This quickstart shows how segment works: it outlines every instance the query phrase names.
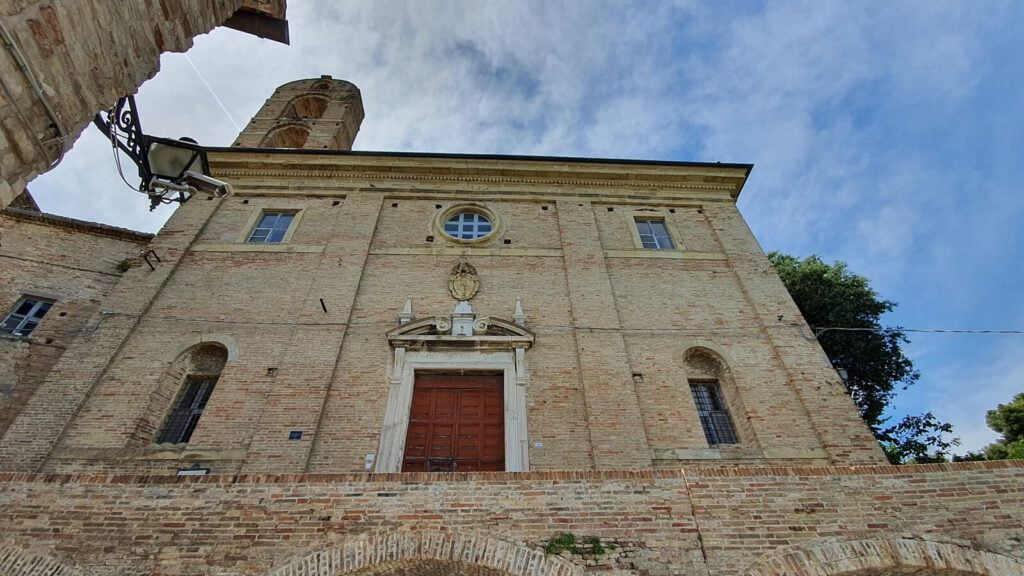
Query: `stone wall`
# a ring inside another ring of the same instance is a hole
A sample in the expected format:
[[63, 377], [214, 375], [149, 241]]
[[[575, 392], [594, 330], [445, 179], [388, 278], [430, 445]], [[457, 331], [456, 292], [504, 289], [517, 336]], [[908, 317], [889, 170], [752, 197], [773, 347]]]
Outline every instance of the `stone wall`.
[[[130, 95], [158, 70], [161, 52], [188, 50], [195, 36], [207, 32], [239, 10], [243, 0], [121, 0], [114, 2], [99, 0], [19, 0], [0, 4], [0, 30], [13, 47], [0, 50], [0, 182], [0, 207], [6, 206], [34, 176], [56, 165], [98, 111], [110, 108], [120, 96]], [[245, 9], [274, 18], [283, 18], [284, 0], [248, 2]]]
[[33, 295], [53, 299], [56, 303], [29, 337], [17, 337], [0, 331], [0, 437], [4, 433], [34, 393], [64, 351], [91, 322], [101, 300], [123, 274], [124, 266], [142, 264], [138, 257], [150, 235], [13, 208], [0, 212], [0, 311], [4, 318], [22, 295]]
[[[619, 574], [729, 576], [880, 574], [965, 575], [1024, 575], [1024, 461], [926, 466], [841, 468], [711, 468], [641, 471], [377, 475], [215, 476], [194, 479], [169, 477], [0, 475], [0, 567], [6, 558], [37, 559], [42, 566], [59, 566], [67, 574], [208, 574], [304, 576], [339, 574]], [[576, 537], [576, 546], [560, 549], [551, 542], [568, 533]], [[27, 562], [4, 573], [16, 576], [39, 573]]]

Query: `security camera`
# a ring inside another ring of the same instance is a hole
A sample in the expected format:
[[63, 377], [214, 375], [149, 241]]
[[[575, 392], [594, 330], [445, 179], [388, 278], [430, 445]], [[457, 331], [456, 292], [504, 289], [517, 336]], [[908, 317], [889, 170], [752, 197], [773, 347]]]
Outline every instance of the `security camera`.
[[193, 187], [197, 190], [218, 198], [222, 198], [232, 193], [232, 188], [229, 183], [198, 173], [191, 171], [185, 171], [182, 182]]

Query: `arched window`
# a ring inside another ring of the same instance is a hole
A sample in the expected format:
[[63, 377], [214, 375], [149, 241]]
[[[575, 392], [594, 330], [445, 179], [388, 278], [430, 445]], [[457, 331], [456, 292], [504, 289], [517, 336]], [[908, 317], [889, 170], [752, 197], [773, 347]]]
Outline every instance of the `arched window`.
[[318, 119], [322, 117], [328, 107], [329, 101], [326, 97], [315, 95], [304, 95], [294, 98], [285, 108], [282, 117], [288, 118], [307, 119]]
[[731, 415], [722, 385], [723, 381], [728, 378], [727, 370], [721, 360], [711, 352], [702, 348], [692, 348], [685, 353], [684, 357], [690, 390], [708, 445], [714, 446], [740, 443], [741, 439]]
[[289, 125], [273, 131], [264, 138], [260, 146], [267, 148], [302, 148], [308, 139], [310, 132], [306, 127], [294, 125]]
[[197, 345], [187, 351], [175, 361], [170, 374], [180, 382], [178, 393], [156, 439], [156, 443], [166, 443], [177, 444], [188, 443], [202, 415], [213, 392], [227, 359], [228, 352], [222, 345], [214, 343]]

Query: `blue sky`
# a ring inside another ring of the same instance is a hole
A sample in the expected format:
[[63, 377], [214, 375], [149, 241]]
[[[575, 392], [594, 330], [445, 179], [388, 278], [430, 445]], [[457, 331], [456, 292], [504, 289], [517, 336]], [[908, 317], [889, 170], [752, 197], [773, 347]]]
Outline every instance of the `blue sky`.
[[[433, 2], [362, 1], [290, 3], [292, 46], [282, 46], [222, 28], [198, 39], [188, 57], [230, 113], [225, 113], [184, 55], [164, 55], [161, 72], [137, 96], [147, 133], [174, 137], [188, 135], [207, 145], [227, 145], [278, 84], [327, 73], [353, 82], [361, 88], [367, 115], [355, 145], [362, 150], [527, 154], [755, 163], [739, 206], [764, 249], [847, 261], [853, 271], [868, 276], [881, 295], [900, 304], [887, 322], [912, 328], [1024, 328], [1024, 297], [1020, 294], [1024, 200], [1018, 189], [1024, 181], [1024, 37], [1016, 23], [1024, 19], [1024, 3], [1011, 1], [963, 2], [625, 2], [461, 1]], [[1024, 336], [914, 334], [907, 351], [922, 374], [921, 382], [898, 397], [894, 413], [930, 411], [954, 424], [967, 449], [977, 449], [996, 437], [984, 424], [984, 411], [1024, 390]], [[46, 211], [140, 229], [155, 231], [171, 212], [168, 207], [149, 214], [145, 199], [118, 181], [106, 142], [90, 128], [58, 168], [29, 185]]]

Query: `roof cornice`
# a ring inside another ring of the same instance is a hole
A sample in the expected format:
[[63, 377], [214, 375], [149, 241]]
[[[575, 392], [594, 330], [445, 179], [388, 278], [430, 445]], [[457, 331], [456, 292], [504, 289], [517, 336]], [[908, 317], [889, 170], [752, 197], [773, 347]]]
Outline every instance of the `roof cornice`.
[[627, 194], [635, 190], [722, 196], [733, 200], [737, 198], [752, 168], [751, 164], [736, 164], [510, 156], [354, 152], [278, 149], [207, 148], [212, 173], [217, 177], [258, 180], [269, 180], [299, 178], [345, 181], [349, 184], [387, 187], [389, 182], [398, 187], [414, 181], [439, 186], [448, 183], [497, 186], [537, 186], [579, 188], [602, 188], [612, 193]]

